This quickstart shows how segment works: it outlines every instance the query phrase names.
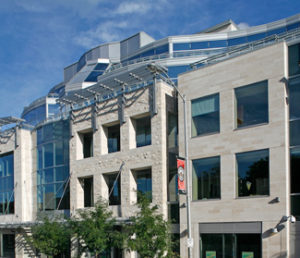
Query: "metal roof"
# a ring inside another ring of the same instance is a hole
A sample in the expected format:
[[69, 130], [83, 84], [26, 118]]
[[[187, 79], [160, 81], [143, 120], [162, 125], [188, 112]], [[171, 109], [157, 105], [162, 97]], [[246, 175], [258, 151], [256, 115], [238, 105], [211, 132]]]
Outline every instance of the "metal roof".
[[118, 96], [124, 92], [126, 93], [138, 88], [139, 85], [147, 85], [154, 80], [154, 77], [158, 75], [165, 75], [167, 72], [167, 68], [157, 64], [140, 64], [133, 66], [128, 66], [111, 73], [105, 74], [98, 78], [98, 82], [95, 84], [87, 88], [69, 92], [65, 94], [65, 95], [58, 99], [58, 102], [66, 104], [76, 104], [90, 100], [94, 100], [98, 101], [105, 100]]
[[25, 121], [25, 120], [18, 118], [10, 116], [8, 117], [4, 117], [0, 118], [0, 127], [5, 126], [3, 125], [15, 124], [13, 123], [17, 124]]

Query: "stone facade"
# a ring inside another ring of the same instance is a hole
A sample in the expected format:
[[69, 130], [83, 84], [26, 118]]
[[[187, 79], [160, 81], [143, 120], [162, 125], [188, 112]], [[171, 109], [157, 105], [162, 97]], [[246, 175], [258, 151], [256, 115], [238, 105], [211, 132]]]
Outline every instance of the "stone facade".
[[[284, 215], [290, 214], [289, 147], [287, 88], [281, 80], [283, 77], [287, 78], [287, 47], [285, 43], [280, 43], [237, 57], [192, 71], [179, 76], [179, 87], [181, 91], [187, 98], [187, 104], [189, 159], [190, 170], [192, 172], [192, 160], [201, 158], [221, 156], [220, 166], [221, 198], [212, 200], [200, 200], [191, 202], [191, 213], [192, 235], [194, 242], [193, 253], [195, 257], [199, 257], [200, 249], [199, 242], [199, 223], [260, 222], [262, 226], [262, 257], [290, 257], [290, 224], [286, 223], [284, 229], [277, 234], [271, 234], [271, 230], [279, 223]], [[269, 196], [237, 197], [237, 168], [235, 154], [253, 150], [269, 149], [269, 188], [270, 192]], [[269, 119], [268, 123], [237, 129], [235, 123], [235, 88], [264, 80], [268, 80], [268, 109]], [[219, 92], [220, 106], [220, 132], [215, 134], [191, 137], [191, 100]], [[179, 153], [184, 156], [183, 104], [179, 98]], [[181, 222], [180, 227], [182, 233], [186, 230], [186, 209], [182, 208], [180, 214]], [[181, 257], [187, 257], [186, 239], [181, 239]], [[185, 202], [185, 198], [181, 197], [181, 203]], [[192, 181], [190, 172], [190, 181]]]

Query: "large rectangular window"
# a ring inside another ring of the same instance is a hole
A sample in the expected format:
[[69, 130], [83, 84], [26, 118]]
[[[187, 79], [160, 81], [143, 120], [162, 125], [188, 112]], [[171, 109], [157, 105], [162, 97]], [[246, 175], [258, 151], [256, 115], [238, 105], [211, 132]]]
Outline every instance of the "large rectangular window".
[[261, 234], [220, 234], [216, 233], [214, 234], [200, 234], [200, 258], [206, 258], [210, 257], [223, 258], [240, 257], [242, 258], [246, 257], [261, 258]]
[[220, 157], [212, 157], [208, 158], [193, 160], [193, 169], [192, 186], [193, 200], [211, 199], [220, 198]]
[[192, 124], [192, 137], [205, 134], [211, 133], [215, 133], [220, 131], [219, 106], [219, 94], [215, 94], [213, 95], [207, 96], [196, 99], [191, 101]]
[[235, 89], [236, 105], [236, 125], [238, 128], [253, 125], [264, 123], [268, 122], [268, 81], [263, 81], [259, 82], [253, 84], [241, 87]]
[[14, 157], [13, 153], [7, 153], [9, 154], [4, 154], [0, 156], [0, 215], [3, 214], [13, 214], [14, 212]]
[[106, 182], [107, 182], [109, 198], [109, 205], [120, 205], [121, 203], [121, 190], [120, 177], [121, 175], [118, 176], [118, 173], [115, 173], [111, 174], [105, 175]]
[[247, 152], [236, 154], [237, 166], [237, 177], [238, 197], [250, 196], [261, 195], [269, 195], [269, 151], [270, 150], [266, 149], [262, 150]]
[[138, 196], [137, 200], [138, 202], [140, 201], [139, 196], [142, 195], [147, 196], [145, 197], [152, 201], [152, 182], [151, 169], [146, 169], [144, 170], [137, 171], [136, 170], [135, 175], [137, 186], [137, 192]]
[[289, 76], [300, 75], [300, 43], [295, 45], [290, 46], [288, 50], [289, 54]]
[[107, 128], [108, 152], [109, 153], [120, 151], [120, 126], [119, 124], [117, 125], [111, 126]]
[[148, 115], [148, 117], [141, 118], [139, 119], [135, 119], [136, 141], [136, 147], [140, 147], [148, 145], [151, 145], [151, 119]]

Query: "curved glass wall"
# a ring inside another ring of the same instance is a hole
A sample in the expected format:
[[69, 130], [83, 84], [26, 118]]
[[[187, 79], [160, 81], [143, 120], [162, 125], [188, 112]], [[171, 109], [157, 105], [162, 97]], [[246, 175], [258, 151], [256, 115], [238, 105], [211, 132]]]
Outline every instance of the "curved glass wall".
[[14, 212], [14, 157], [13, 153], [8, 153], [10, 154], [5, 154], [0, 156], [0, 215], [7, 214], [13, 214]]
[[227, 40], [203, 41], [186, 43], [174, 43], [173, 46], [173, 50], [176, 51], [197, 50], [199, 49], [218, 48], [234, 46], [248, 43], [268, 37], [273, 35], [282, 33], [298, 28], [300, 28], [300, 22], [297, 22], [283, 27], [271, 30], [267, 30], [266, 32], [255, 33], [255, 34], [238, 37], [232, 38], [230, 38]]
[[46, 118], [46, 105], [44, 104], [42, 105], [37, 107], [31, 110], [24, 115], [23, 116], [22, 118], [26, 120], [27, 123], [33, 126], [37, 125], [40, 122], [45, 120]]
[[37, 202], [39, 211], [61, 209], [59, 210], [69, 209], [70, 206], [69, 201], [69, 187], [68, 183], [69, 173], [69, 120], [62, 120], [55, 122], [46, 124], [37, 129]]

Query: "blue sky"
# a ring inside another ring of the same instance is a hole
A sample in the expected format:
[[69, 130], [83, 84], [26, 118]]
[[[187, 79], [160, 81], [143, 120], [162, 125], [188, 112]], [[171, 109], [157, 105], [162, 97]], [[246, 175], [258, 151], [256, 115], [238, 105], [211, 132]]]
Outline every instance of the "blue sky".
[[12, 115], [20, 116], [24, 107], [37, 98], [46, 95], [49, 89], [63, 80], [63, 68], [77, 61], [84, 52], [93, 47], [105, 42], [120, 40], [132, 35], [139, 31], [144, 31], [156, 39], [164, 38], [169, 35], [191, 34], [219, 23], [230, 18], [238, 24], [253, 26], [274, 21], [300, 13], [300, 7], [299, 0], [233, 1], [225, 0], [130, 0], [123, 1], [109, 0], [1, 0], [0, 11], [0, 117]]

